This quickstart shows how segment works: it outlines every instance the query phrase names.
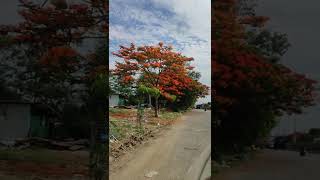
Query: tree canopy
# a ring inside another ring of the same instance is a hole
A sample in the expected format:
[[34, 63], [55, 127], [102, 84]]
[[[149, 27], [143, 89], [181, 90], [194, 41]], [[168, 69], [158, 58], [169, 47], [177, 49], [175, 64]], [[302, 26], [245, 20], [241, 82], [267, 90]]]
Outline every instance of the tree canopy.
[[161, 42], [154, 46], [136, 46], [132, 43], [129, 47], [121, 46], [118, 51], [113, 53], [115, 56], [119, 57], [124, 61], [120, 62], [116, 62], [116, 67], [113, 71], [113, 74], [120, 77], [120, 82], [124, 84], [130, 84], [137, 87], [141, 84], [150, 88], [155, 88], [159, 90], [160, 94], [168, 100], [173, 101], [184, 94], [185, 91], [191, 90], [194, 88], [198, 89], [197, 96], [205, 96], [208, 92], [208, 87], [193, 79], [188, 75], [194, 67], [189, 65], [193, 58], [187, 57], [178, 52], [174, 52], [172, 46], [166, 46]]
[[[301, 113], [304, 107], [310, 106], [314, 104], [315, 81], [306, 77], [306, 76], [295, 72], [280, 63], [280, 59], [287, 50], [289, 45], [285, 34], [270, 32], [263, 28], [269, 18], [262, 16], [256, 16], [254, 11], [239, 12], [239, 2], [232, 0], [216, 0], [213, 4], [213, 9], [212, 26], [214, 31], [212, 45], [212, 73], [213, 87], [215, 127], [217, 135], [217, 139], [216, 143], [222, 142], [229, 143], [222, 139], [229, 136], [230, 144], [236, 143], [238, 138], [254, 137], [247, 144], [253, 143], [254, 139], [258, 137], [258, 131], [263, 132], [265, 127], [270, 130], [274, 123], [275, 118], [285, 113]], [[248, 133], [252, 132], [251, 136]]]

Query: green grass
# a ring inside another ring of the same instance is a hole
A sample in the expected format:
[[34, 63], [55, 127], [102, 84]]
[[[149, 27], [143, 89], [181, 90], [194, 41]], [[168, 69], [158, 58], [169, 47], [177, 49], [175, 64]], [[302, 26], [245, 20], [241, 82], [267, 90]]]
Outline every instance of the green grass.
[[212, 170], [212, 176], [214, 176], [218, 174], [219, 173], [219, 169], [215, 167], [213, 167]]
[[110, 118], [109, 123], [109, 131], [111, 135], [115, 136], [118, 140], [126, 137], [130, 134], [136, 134], [134, 135], [140, 134], [140, 136], [143, 132], [144, 131], [139, 128], [139, 126], [138, 128], [136, 122], [129, 121], [127, 120], [112, 118]]
[[[136, 121], [128, 120], [124, 118], [120, 118], [110, 117], [109, 122], [109, 129], [110, 135], [112, 135], [119, 140], [123, 139], [131, 135], [137, 135], [139, 136], [144, 134], [144, 130], [139, 127]], [[172, 121], [177, 119], [183, 114], [179, 112], [175, 112], [161, 111], [159, 114], [159, 120], [168, 121]], [[125, 113], [129, 111], [126, 109], [109, 108], [109, 111], [115, 113]], [[145, 110], [144, 114], [145, 118], [149, 118], [149, 117], [153, 118], [154, 114], [153, 110]]]
[[109, 113], [126, 113], [133, 110], [130, 109], [126, 109], [116, 108], [109, 108]]
[[177, 119], [178, 118], [183, 114], [179, 112], [171, 112], [165, 111], [161, 111], [160, 114], [160, 119], [173, 120]]

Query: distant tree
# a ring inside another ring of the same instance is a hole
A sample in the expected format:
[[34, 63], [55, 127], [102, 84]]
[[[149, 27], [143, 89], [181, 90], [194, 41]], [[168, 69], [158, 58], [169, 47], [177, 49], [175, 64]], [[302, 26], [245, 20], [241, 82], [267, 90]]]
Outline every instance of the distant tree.
[[191, 87], [188, 89], [183, 90], [183, 94], [177, 96], [176, 101], [172, 102], [169, 102], [168, 107], [169, 105], [169, 108], [175, 111], [184, 111], [188, 109], [189, 108], [194, 107], [194, 106], [196, 102], [199, 97], [204, 97], [209, 94], [209, 88], [206, 86], [198, 82], [201, 76], [200, 72], [192, 71], [191, 70], [188, 74], [188, 75], [192, 80], [192, 81], [189, 86]]
[[112, 94], [113, 93], [119, 94], [122, 97], [124, 97], [124, 104], [127, 105], [136, 105], [138, 102], [137, 93], [135, 88], [131, 86], [131, 84], [120, 83], [121, 79], [118, 75], [115, 75], [110, 72], [109, 75], [109, 87], [110, 91], [108, 91]]

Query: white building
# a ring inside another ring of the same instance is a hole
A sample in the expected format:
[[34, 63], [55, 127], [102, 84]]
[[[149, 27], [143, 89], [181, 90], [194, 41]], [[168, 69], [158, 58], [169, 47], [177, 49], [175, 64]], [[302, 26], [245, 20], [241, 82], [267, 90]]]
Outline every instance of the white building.
[[109, 95], [109, 107], [111, 107], [118, 106], [120, 101], [120, 99], [119, 94], [113, 94]]
[[30, 112], [31, 105], [28, 103], [21, 102], [15, 101], [1, 101], [0, 104], [0, 140], [3, 141], [11, 141], [15, 139], [22, 138], [24, 138], [28, 136], [30, 128], [31, 116], [31, 110]]

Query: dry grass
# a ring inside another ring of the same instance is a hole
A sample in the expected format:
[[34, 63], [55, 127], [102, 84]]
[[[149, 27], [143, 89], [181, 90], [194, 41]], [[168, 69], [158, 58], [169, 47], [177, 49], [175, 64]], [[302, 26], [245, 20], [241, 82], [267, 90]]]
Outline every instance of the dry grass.
[[137, 120], [137, 109], [119, 109], [109, 108], [109, 131], [111, 136], [111, 140], [109, 144], [109, 153], [114, 157], [118, 157], [126, 151], [131, 148], [145, 140], [150, 136], [152, 136], [152, 133], [159, 130], [162, 127], [169, 125], [176, 121], [181, 115], [181, 113], [174, 112], [170, 112], [163, 110], [159, 113], [159, 117], [154, 117], [154, 111], [151, 109], [145, 109], [142, 122], [142, 128], [138, 125]]
[[7, 174], [15, 175], [20, 176], [25, 178], [34, 177], [39, 177], [40, 180], [43, 177], [59, 177], [63, 179], [71, 179], [75, 175], [80, 175], [84, 178], [88, 176], [88, 171], [89, 153], [84, 151], [82, 152], [58, 151], [43, 149], [27, 149], [23, 150], [9, 149], [0, 149], [0, 172]]

